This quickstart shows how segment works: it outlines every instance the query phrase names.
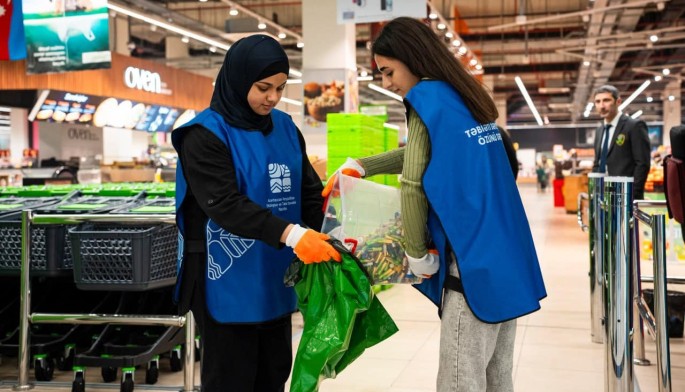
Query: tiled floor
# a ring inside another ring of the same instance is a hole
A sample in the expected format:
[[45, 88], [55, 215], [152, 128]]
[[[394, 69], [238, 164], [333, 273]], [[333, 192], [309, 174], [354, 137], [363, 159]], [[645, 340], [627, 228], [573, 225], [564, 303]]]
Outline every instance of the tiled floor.
[[[553, 208], [552, 193], [538, 194], [533, 186], [522, 185], [521, 191], [536, 244], [549, 296], [543, 301], [541, 310], [519, 320], [514, 363], [515, 390], [519, 392], [547, 392], [552, 391], [595, 392], [604, 390], [604, 346], [591, 342], [590, 333], [587, 234], [582, 232], [577, 225], [575, 215], [566, 213], [563, 208]], [[322, 381], [320, 391], [325, 392], [426, 392], [435, 390], [439, 344], [439, 322], [435, 307], [413, 288], [406, 286], [396, 286], [378, 295], [401, 330], [386, 341], [370, 349], [335, 379]], [[672, 391], [685, 391], [685, 341], [681, 338], [671, 338]], [[642, 392], [657, 391], [657, 377], [654, 339], [646, 336], [646, 352], [653, 365], [646, 367], [636, 367], [636, 376]], [[16, 378], [16, 362], [8, 359], [0, 368], [0, 379], [9, 387]], [[167, 365], [163, 362], [159, 385], [182, 385], [182, 374], [172, 374], [165, 371]], [[301, 330], [301, 320], [296, 318], [293, 343], [296, 348]], [[99, 371], [95, 369], [88, 374], [88, 382], [99, 382]], [[681, 265], [669, 264], [669, 274], [678, 273], [685, 268]], [[56, 375], [57, 380], [69, 381], [71, 375], [63, 372]], [[643, 263], [643, 273], [652, 267], [649, 263]], [[137, 380], [143, 380], [145, 375], [141, 372], [135, 375]], [[105, 390], [88, 387], [88, 391]], [[42, 385], [35, 390], [46, 390]], [[684, 291], [683, 287], [672, 287]]]

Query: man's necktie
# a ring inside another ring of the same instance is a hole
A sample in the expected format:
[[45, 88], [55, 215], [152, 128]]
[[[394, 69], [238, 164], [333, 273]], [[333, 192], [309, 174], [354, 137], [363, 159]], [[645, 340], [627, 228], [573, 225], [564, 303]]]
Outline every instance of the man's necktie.
[[599, 173], [606, 173], [606, 163], [609, 147], [609, 131], [612, 125], [607, 123], [604, 128], [604, 134], [602, 146], [600, 153], [599, 168]]

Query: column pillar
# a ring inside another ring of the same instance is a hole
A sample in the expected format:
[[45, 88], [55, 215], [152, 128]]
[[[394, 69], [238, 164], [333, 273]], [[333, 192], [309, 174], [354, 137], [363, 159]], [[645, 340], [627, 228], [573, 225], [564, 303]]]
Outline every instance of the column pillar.
[[[671, 128], [682, 124], [681, 113], [681, 89], [680, 91], [681, 80], [675, 79], [667, 84], [663, 92], [663, 145], [670, 146], [670, 140], [669, 133]], [[668, 98], [672, 96], [673, 97], [672, 101]]]
[[322, 158], [327, 156], [326, 114], [338, 112], [358, 112], [358, 86], [356, 76], [356, 24], [337, 24], [337, 6], [336, 1], [302, 0], [303, 44], [303, 78], [304, 103], [303, 110], [305, 114], [301, 128], [307, 143], [308, 153]]
[[499, 115], [495, 122], [499, 126], [506, 129], [507, 113], [507, 109], [506, 94], [498, 93], [494, 93], [494, 87], [495, 75], [483, 75], [482, 78], [483, 85], [487, 88], [486, 89], [490, 94], [497, 108]]
[[[112, 11], [110, 11], [109, 28], [110, 26], [110, 47], [112, 51], [123, 55], [130, 56], [130, 51], [128, 48], [128, 43], [130, 38], [129, 31], [129, 22], [127, 16], [119, 14], [118, 15]], [[111, 16], [113, 12], [116, 16]]]
[[166, 36], [165, 39], [165, 59], [176, 59], [189, 57], [189, 52], [187, 43], [182, 42], [181, 38], [177, 36]]

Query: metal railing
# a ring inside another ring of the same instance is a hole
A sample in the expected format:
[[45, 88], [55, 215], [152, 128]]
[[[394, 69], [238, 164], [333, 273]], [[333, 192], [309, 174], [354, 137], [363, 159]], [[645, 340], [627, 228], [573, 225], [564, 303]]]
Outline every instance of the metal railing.
[[[143, 223], [175, 223], [175, 214], [33, 214], [32, 210], [22, 211], [21, 236], [20, 310], [18, 360], [18, 383], [12, 387], [14, 391], [31, 390], [35, 385], [29, 382], [29, 324], [47, 323], [52, 324], [105, 324], [110, 323], [132, 325], [145, 325], [185, 327], [184, 384], [181, 391], [186, 392], [196, 391], [194, 384], [194, 349], [195, 325], [191, 312], [184, 316], [144, 315], [95, 314], [60, 314], [30, 313], [31, 304], [30, 300], [31, 228], [33, 224], [49, 225], [54, 224], [75, 224], [83, 222]], [[178, 387], [168, 387], [136, 385], [136, 389], [178, 390]], [[40, 382], [41, 387], [65, 387], [64, 383], [48, 382]], [[108, 384], [88, 384], [94, 387], [112, 387]]]
[[[656, 340], [656, 352], [658, 376], [658, 392], [671, 392], [670, 346], [668, 330], [668, 321], [666, 305], [667, 301], [667, 280], [665, 225], [666, 217], [663, 213], [659, 214], [650, 214], [641, 209], [645, 207], [666, 207], [666, 203], [662, 201], [648, 201], [638, 200], [633, 202], [633, 216], [634, 220], [632, 229], [633, 251], [633, 273], [634, 279], [633, 302], [636, 310], [634, 318], [634, 342], [636, 349], [636, 356], [635, 360], [637, 364], [647, 363], [644, 350], [644, 335], [643, 320]], [[654, 315], [650, 310], [644, 300], [641, 287], [642, 279], [640, 268], [640, 238], [639, 221], [650, 226], [652, 235], [653, 269], [653, 279], [654, 287], [653, 291]]]
[[[666, 307], [667, 283], [685, 283], [685, 278], [673, 277], [668, 279], [666, 268], [665, 214], [648, 214], [643, 208], [666, 207], [665, 201], [632, 200], [632, 177], [606, 177], [602, 174], [592, 173], [588, 177], [588, 193], [579, 195], [578, 202], [578, 225], [590, 234], [590, 273], [592, 341], [598, 343], [605, 342], [605, 391], [616, 392], [631, 392], [637, 388], [632, 366], [651, 364], [645, 357], [643, 320], [656, 342], [658, 381], [658, 392], [671, 392], [670, 353]], [[653, 267], [653, 277], [642, 276], [640, 269], [640, 221], [651, 226]], [[654, 314], [650, 310], [643, 297], [641, 283], [654, 281]], [[584, 224], [581, 208], [583, 200], [588, 200], [588, 223]], [[597, 331], [601, 328], [603, 332], [601, 340]]]
[[[578, 208], [577, 213], [578, 223], [583, 231], [589, 232], [589, 267], [591, 323], [591, 338], [594, 343], [604, 343], [604, 338], [603, 325], [604, 311], [602, 303], [603, 272], [603, 244], [604, 222], [602, 203], [604, 191], [604, 179], [605, 175], [602, 173], [588, 173], [588, 193], [580, 193], [578, 197]], [[582, 200], [588, 200], [588, 224], [584, 225], [582, 213]]]
[[631, 332], [632, 316], [631, 275], [630, 218], [631, 220], [633, 179], [628, 177], [604, 177], [604, 204], [606, 239], [603, 255], [603, 297], [605, 328], [604, 340], [605, 344], [605, 391], [612, 392], [625, 392], [634, 390]]

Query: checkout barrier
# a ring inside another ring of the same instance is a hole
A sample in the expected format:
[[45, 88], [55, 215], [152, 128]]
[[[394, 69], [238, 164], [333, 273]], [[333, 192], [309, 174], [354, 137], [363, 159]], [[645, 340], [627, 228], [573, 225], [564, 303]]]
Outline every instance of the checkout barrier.
[[[29, 324], [108, 324], [185, 327], [184, 383], [182, 392], [198, 391], [194, 385], [194, 361], [195, 350], [191, 349], [195, 344], [195, 325], [191, 312], [184, 316], [144, 315], [101, 314], [58, 314], [30, 313], [30, 291], [31, 240], [30, 231], [33, 224], [50, 225], [75, 224], [85, 222], [110, 223], [160, 223], [175, 224], [175, 214], [35, 214], [30, 210], [22, 211], [20, 294], [20, 317], [17, 384], [13, 385], [13, 390], [20, 391], [33, 389], [35, 385], [29, 382]], [[42, 387], [69, 387], [64, 382], [35, 382]], [[138, 385], [139, 389], [170, 390], [178, 390], [179, 387], [167, 387]], [[97, 388], [111, 388], [110, 384], [89, 384]]]
[[[579, 206], [582, 199], [591, 199], [588, 225], [583, 224], [579, 211], [578, 221], [582, 229], [590, 231], [590, 252], [591, 302], [593, 342], [601, 343], [596, 337], [598, 325], [603, 325], [603, 341], [605, 345], [605, 392], [625, 392], [639, 390], [634, 379], [633, 365], [649, 365], [649, 361], [645, 358], [643, 320], [656, 340], [656, 350], [659, 392], [671, 392], [670, 351], [666, 307], [667, 283], [684, 283], [684, 278], [667, 278], [666, 263], [665, 214], [650, 214], [640, 209], [648, 207], [665, 207], [666, 203], [641, 200], [632, 201], [632, 177], [607, 177], [592, 174], [589, 178], [589, 193], [578, 197]], [[652, 231], [653, 278], [641, 277], [639, 257], [639, 221], [649, 225]], [[654, 314], [650, 310], [642, 295], [641, 285], [643, 281], [654, 281]], [[601, 306], [597, 309], [597, 291], [601, 292]]]

